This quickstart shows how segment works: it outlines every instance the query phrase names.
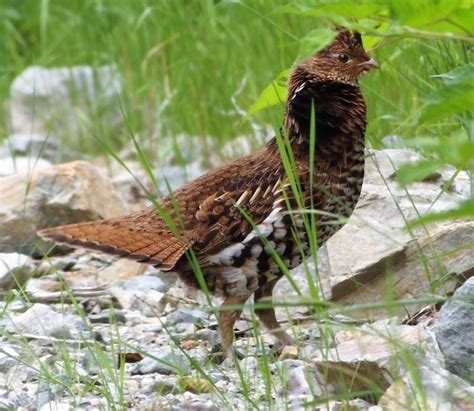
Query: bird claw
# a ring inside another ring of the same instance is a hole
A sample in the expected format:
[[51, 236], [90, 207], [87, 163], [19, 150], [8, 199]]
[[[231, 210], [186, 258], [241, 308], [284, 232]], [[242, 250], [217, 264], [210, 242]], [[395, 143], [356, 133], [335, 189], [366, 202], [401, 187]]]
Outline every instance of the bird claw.
[[211, 362], [215, 364], [221, 364], [225, 359], [230, 358], [234, 358], [238, 360], [242, 360], [245, 356], [240, 352], [236, 349], [232, 348], [225, 350], [223, 348], [219, 343], [212, 348], [211, 352], [208, 357]]
[[296, 347], [296, 343], [294, 339], [288, 335], [284, 336], [284, 340], [280, 340], [274, 343], [271, 349], [270, 353], [272, 356], [279, 357], [283, 352], [286, 346], [287, 347]]

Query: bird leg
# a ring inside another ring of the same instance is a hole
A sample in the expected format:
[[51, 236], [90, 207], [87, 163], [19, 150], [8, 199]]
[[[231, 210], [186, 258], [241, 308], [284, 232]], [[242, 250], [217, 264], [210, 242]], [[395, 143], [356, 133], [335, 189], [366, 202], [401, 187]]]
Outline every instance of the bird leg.
[[226, 358], [232, 357], [233, 352], [232, 347], [234, 336], [234, 323], [240, 318], [243, 306], [249, 296], [230, 295], [226, 296], [220, 308], [225, 308], [226, 305], [241, 305], [242, 307], [232, 310], [224, 310], [220, 311], [218, 316], [220, 340], [222, 348], [222, 353]]
[[[280, 350], [284, 347], [290, 345], [295, 345], [294, 339], [284, 330], [279, 325], [276, 318], [274, 307], [267, 308], [257, 308], [255, 312], [258, 318], [269, 331], [278, 341], [277, 350]], [[261, 302], [271, 302], [273, 289], [278, 279], [276, 279], [269, 282], [254, 292], [254, 300], [256, 303]]]

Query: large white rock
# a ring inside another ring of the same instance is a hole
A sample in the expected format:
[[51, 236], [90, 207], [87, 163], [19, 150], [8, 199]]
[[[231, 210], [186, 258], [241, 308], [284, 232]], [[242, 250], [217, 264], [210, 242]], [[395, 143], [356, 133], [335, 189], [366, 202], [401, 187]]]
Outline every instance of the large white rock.
[[150, 193], [158, 197], [158, 195], [166, 196], [186, 183], [195, 179], [204, 173], [204, 171], [197, 162], [192, 163], [182, 167], [178, 166], [169, 166], [153, 169], [154, 181], [151, 181], [150, 177], [141, 164], [137, 162], [128, 162], [126, 166], [129, 166], [131, 172], [119, 169], [115, 167], [108, 172], [113, 175], [112, 179], [115, 186], [121, 195], [129, 205], [138, 205], [139, 208], [151, 205], [144, 188]]
[[10, 145], [17, 153], [24, 154], [23, 142], [27, 142], [32, 139], [40, 142], [29, 149], [31, 155], [37, 155], [42, 143], [53, 144], [56, 139], [65, 139], [71, 143], [69, 148], [74, 147], [76, 141], [81, 135], [90, 136], [91, 123], [96, 123], [98, 118], [108, 127], [114, 128], [122, 125], [122, 117], [117, 97], [122, 91], [122, 83], [117, 68], [112, 65], [99, 67], [81, 66], [54, 68], [45, 68], [37, 66], [29, 67], [16, 78], [11, 85], [9, 104], [11, 132], [9, 139]]
[[[451, 209], [470, 196], [470, 181], [466, 172], [460, 172], [455, 176], [456, 170], [448, 166], [424, 181], [416, 182], [404, 189], [396, 182], [396, 172], [402, 164], [417, 162], [421, 155], [409, 150], [387, 149], [371, 152], [366, 161], [366, 170], [362, 193], [354, 214], [345, 226], [329, 240], [319, 253], [319, 283], [314, 264], [310, 259], [309, 267], [316, 284], [321, 284], [323, 295], [327, 298], [347, 305], [385, 302], [388, 296], [401, 300], [425, 296], [435, 293], [443, 295], [453, 290], [457, 276], [472, 275], [474, 267], [474, 253], [464, 245], [474, 242], [474, 223], [445, 221], [429, 225], [427, 230], [420, 228], [407, 230], [407, 222], [423, 214]], [[304, 296], [309, 296], [309, 288], [304, 271], [301, 267], [292, 272]], [[375, 310], [363, 310], [351, 313], [360, 317], [383, 318], [387, 313], [385, 309]], [[277, 287], [277, 294], [288, 298], [295, 297], [295, 293], [286, 281], [281, 281]], [[413, 313], [420, 305], [407, 305], [396, 310], [400, 315]], [[452, 178], [452, 185], [447, 189], [443, 189]], [[303, 307], [298, 311], [305, 311]]]
[[96, 168], [87, 162], [77, 161], [35, 171], [30, 174], [21, 174], [0, 178], [0, 252], [20, 252], [30, 255], [34, 248], [34, 244], [37, 239], [37, 230], [46, 227], [96, 219], [115, 217], [127, 213], [127, 207], [116, 191], [111, 181]]
[[8, 176], [20, 173], [31, 173], [37, 170], [45, 168], [52, 166], [52, 163], [46, 160], [39, 158], [37, 159], [29, 157], [20, 156], [18, 157], [12, 157], [0, 158], [0, 177]]

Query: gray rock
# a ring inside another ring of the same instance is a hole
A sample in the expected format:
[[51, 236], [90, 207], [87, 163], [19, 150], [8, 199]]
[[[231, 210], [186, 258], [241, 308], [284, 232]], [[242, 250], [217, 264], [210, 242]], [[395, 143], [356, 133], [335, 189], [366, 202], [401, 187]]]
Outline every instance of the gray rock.
[[198, 163], [195, 162], [185, 166], [171, 166], [159, 169], [154, 172], [159, 191], [163, 194], [169, 194], [169, 187], [172, 192], [187, 182], [191, 181], [202, 175], [204, 171]]
[[158, 277], [164, 284], [162, 292], [168, 292], [171, 288], [175, 286], [178, 280], [178, 275], [174, 272], [163, 272], [152, 266], [148, 266], [145, 272], [145, 276]]
[[21, 407], [25, 407], [26, 409], [30, 409], [30, 408], [35, 401], [35, 399], [30, 396], [25, 392], [21, 391], [11, 391], [8, 395], [8, 400], [12, 405], [15, 410], [20, 408]]
[[[23, 301], [19, 300], [16, 300], [9, 303], [2, 301], [0, 301], [0, 310], [3, 311], [7, 311], [8, 309], [8, 312], [12, 313], [17, 312], [15, 313], [27, 311], [26, 310], [27, 308], [27, 304]], [[4, 321], [0, 320], [0, 325], [6, 321]]]
[[404, 147], [405, 143], [403, 138], [397, 135], [393, 134], [394, 135], [388, 135], [382, 138], [382, 143], [384, 147], [391, 149], [399, 149]]
[[240, 362], [240, 367], [243, 372], [255, 372], [258, 366], [258, 359], [254, 356], [245, 356]]
[[375, 406], [368, 402], [358, 398], [357, 399], [346, 401], [337, 401], [331, 400], [327, 402], [324, 406], [317, 408], [318, 411], [348, 411], [346, 410], [355, 411], [366, 411]]
[[323, 394], [323, 392], [318, 383], [315, 375], [313, 371], [308, 367], [302, 366], [290, 369], [288, 373], [287, 384], [287, 389], [289, 396], [299, 396], [304, 395], [319, 396]]
[[14, 409], [13, 402], [5, 398], [0, 398], [0, 409], [10, 410]]
[[209, 314], [200, 309], [196, 308], [192, 309], [188, 308], [181, 308], [174, 311], [167, 315], [167, 325], [186, 324], [200, 324], [202, 325], [208, 322], [209, 318]]
[[453, 299], [444, 304], [440, 311], [437, 323], [435, 328], [436, 336], [440, 348], [444, 355], [446, 367], [449, 371], [461, 377], [474, 384], [474, 277], [470, 277], [454, 294]]
[[124, 282], [122, 285], [123, 288], [129, 290], [137, 290], [141, 291], [146, 292], [150, 290], [155, 290], [163, 293], [167, 291], [168, 287], [162, 279], [158, 277], [145, 275], [140, 275]]
[[212, 347], [218, 344], [219, 339], [218, 332], [214, 330], [207, 328], [203, 328], [205, 329], [198, 330], [195, 332], [193, 336], [188, 336], [188, 339], [193, 339], [197, 340], [208, 341]]
[[[59, 68], [45, 68], [34, 66], [28, 68], [17, 77], [13, 82], [10, 89], [10, 122], [14, 140], [17, 135], [40, 135], [49, 136], [49, 141], [53, 142], [65, 137], [71, 142], [80, 141], [79, 137], [90, 135], [87, 125], [89, 121], [95, 120], [100, 116], [102, 123], [114, 130], [122, 125], [122, 116], [117, 100], [122, 90], [122, 85], [117, 68], [113, 66], [94, 67], [82, 66]], [[30, 151], [33, 156], [38, 154]]]
[[154, 317], [158, 316], [164, 309], [166, 305], [166, 295], [155, 290], [150, 290], [147, 292], [140, 291], [131, 291], [128, 305], [128, 309], [133, 310], [139, 311], [143, 316], [148, 317]]
[[11, 317], [7, 323], [6, 330], [11, 333], [30, 334], [41, 336], [47, 336], [59, 338], [72, 338], [71, 329], [75, 328], [75, 323], [72, 321], [70, 316], [62, 315], [52, 310], [49, 306], [42, 304], [34, 304], [28, 311], [15, 317]]
[[165, 195], [169, 194], [170, 188], [172, 192], [186, 183], [195, 179], [204, 173], [204, 169], [196, 162], [181, 166], [162, 166], [153, 171], [154, 178], [153, 181], [143, 167], [140, 162], [126, 162], [131, 172], [112, 168], [111, 173], [114, 185], [128, 204], [134, 205], [138, 204], [143, 206], [152, 204], [147, 197], [146, 191], [154, 195], [158, 194]]
[[286, 374], [292, 369], [299, 367], [304, 366], [304, 361], [300, 360], [290, 359], [284, 359], [286, 360], [279, 361], [276, 363], [282, 373]]
[[189, 374], [190, 370], [190, 363], [187, 357], [178, 350], [168, 349], [164, 348], [163, 351], [148, 354], [151, 356], [145, 358], [131, 367], [130, 371], [132, 375], [140, 374], [147, 374], [156, 373], [168, 375], [173, 374], [177, 374], [182, 375]]
[[8, 290], [14, 288], [23, 287], [26, 282], [32, 275], [35, 268], [30, 259], [26, 255], [15, 253], [0, 253], [0, 290]]
[[68, 411], [73, 409], [71, 402], [66, 400], [53, 400], [43, 405], [39, 410], [40, 411]]
[[54, 400], [55, 398], [54, 394], [50, 391], [43, 391], [39, 393], [38, 393], [36, 397], [36, 401], [38, 406], [41, 407], [45, 404], [50, 402]]
[[[57, 140], [48, 133], [20, 132], [8, 136], [0, 147], [0, 157], [8, 157], [12, 156], [16, 159], [23, 159], [27, 161], [29, 165], [26, 169], [31, 169], [34, 164], [49, 163], [46, 159], [52, 160], [56, 160], [59, 154], [58, 147], [59, 145]], [[25, 171], [18, 168], [18, 172]]]
[[474, 387], [469, 385], [467, 382], [445, 370], [435, 361], [429, 359], [417, 361], [418, 367], [417, 373], [408, 373], [400, 379], [397, 379], [385, 392], [380, 399], [378, 403], [384, 410], [405, 410], [420, 409], [420, 404], [423, 410], [432, 411], [444, 410], [449, 411], [464, 411], [474, 409]]
[[163, 377], [159, 376], [152, 381], [145, 384], [141, 388], [140, 392], [144, 394], [161, 395], [165, 395], [172, 392], [177, 386], [176, 377]]
[[38, 252], [34, 245], [37, 238], [37, 230], [45, 227], [84, 221], [118, 216], [127, 212], [127, 207], [117, 194], [110, 181], [106, 178], [91, 164], [81, 161], [74, 162], [35, 171], [32, 175], [23, 174], [0, 178], [0, 252], [20, 252], [30, 255], [33, 251]]
[[[402, 252], [394, 254], [390, 259], [384, 259], [372, 265], [352, 273], [352, 277], [342, 279], [338, 284], [333, 286], [333, 299], [339, 303], [346, 305], [363, 304], [369, 301], [373, 303], [381, 303], [381, 307], [358, 310], [350, 315], [359, 318], [372, 318], [377, 319], [395, 315], [404, 318], [411, 316], [427, 304], [421, 302], [417, 304], [410, 303], [393, 308], [382, 307], [387, 294], [387, 283], [397, 284], [391, 291], [399, 300], [412, 300], [416, 298], [431, 298], [434, 292], [441, 295], [449, 294], [454, 290], [459, 280], [470, 275], [474, 268], [474, 253], [465, 245], [474, 242], [474, 222], [454, 222], [436, 229], [429, 238], [421, 238], [417, 241], [412, 241], [407, 244]], [[435, 262], [430, 266], [428, 275], [422, 259]]]
[[[39, 362], [32, 362], [27, 356], [23, 355], [20, 359], [21, 363], [19, 362], [8, 370], [5, 374], [0, 374], [1, 378], [0, 379], [0, 388], [6, 388], [6, 394], [4, 391], [4, 395], [7, 394], [9, 399], [17, 398], [12, 392], [27, 394], [30, 397], [34, 396], [37, 390], [33, 389], [29, 389], [32, 384], [27, 381], [37, 381], [40, 374], [37, 368], [35, 369], [39, 364]], [[30, 365], [24, 365], [25, 359]]]
[[172, 335], [176, 338], [181, 340], [184, 339], [188, 339], [187, 337], [191, 335], [195, 334], [197, 328], [195, 324], [186, 322], [182, 322], [184, 323], [177, 323], [173, 325], [173, 330]]
[[81, 365], [88, 375], [101, 375], [104, 369], [109, 367], [112, 368], [116, 368], [117, 366], [116, 362], [111, 353], [107, 352], [103, 352], [92, 349], [87, 349], [81, 361]]
[[111, 311], [108, 309], [102, 311], [98, 314], [92, 314], [88, 315], [89, 321], [93, 324], [103, 324], [122, 323], [126, 323], [127, 320], [125, 312], [119, 310], [115, 310]]
[[199, 398], [198, 399], [186, 400], [179, 403], [177, 407], [172, 409], [178, 411], [178, 410], [195, 411], [219, 411], [220, 408], [215, 405], [212, 400], [208, 400]]
[[99, 284], [108, 284], [125, 280], [141, 275], [145, 272], [146, 266], [137, 262], [131, 260], [125, 259], [117, 259], [107, 266], [99, 271], [97, 275], [97, 280]]
[[18, 352], [11, 347], [4, 345], [0, 348], [0, 373], [6, 374], [11, 368], [20, 363], [19, 356]]

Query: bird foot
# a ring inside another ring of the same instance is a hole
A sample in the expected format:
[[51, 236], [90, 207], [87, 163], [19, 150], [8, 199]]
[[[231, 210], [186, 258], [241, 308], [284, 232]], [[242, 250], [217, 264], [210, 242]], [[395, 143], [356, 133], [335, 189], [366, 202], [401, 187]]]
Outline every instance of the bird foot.
[[298, 356], [298, 349], [296, 345], [297, 344], [286, 344], [276, 343], [272, 348], [270, 352], [272, 356], [278, 359], [282, 359], [282, 356], [286, 358], [283, 358], [283, 359], [294, 358]]
[[215, 364], [221, 364], [225, 359], [230, 358], [234, 358], [241, 361], [245, 356], [240, 352], [233, 347], [226, 350], [225, 351], [219, 343], [212, 348], [211, 352], [208, 357], [209, 361]]
[[282, 337], [279, 338], [277, 342], [274, 343], [272, 347], [270, 352], [272, 356], [279, 357], [283, 352], [286, 347], [295, 347], [296, 349], [296, 343], [294, 339], [289, 335], [285, 333]]

